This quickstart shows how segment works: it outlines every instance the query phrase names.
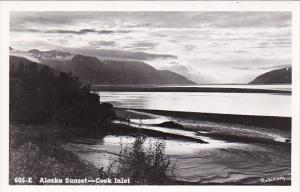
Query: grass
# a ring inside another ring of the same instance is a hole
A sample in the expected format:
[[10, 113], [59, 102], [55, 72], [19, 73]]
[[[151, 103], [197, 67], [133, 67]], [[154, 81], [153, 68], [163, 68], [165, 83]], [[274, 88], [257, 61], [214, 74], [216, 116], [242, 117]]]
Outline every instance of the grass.
[[[119, 154], [119, 158], [114, 161], [106, 169], [99, 169], [91, 163], [81, 160], [71, 152], [66, 150], [62, 147], [62, 143], [68, 140], [67, 134], [68, 130], [60, 131], [63, 129], [53, 126], [21, 125], [11, 124], [10, 129], [9, 177], [9, 184], [19, 184], [15, 182], [15, 178], [27, 178], [32, 177], [34, 185], [38, 185], [40, 178], [59, 178], [63, 179], [68, 178], [84, 179], [109, 178], [130, 178], [130, 184], [170, 184], [174, 183], [175, 179], [174, 171], [175, 167], [164, 152], [165, 148], [164, 144], [159, 142], [152, 145], [147, 149], [144, 148], [145, 137], [138, 136], [132, 146], [124, 146]], [[88, 136], [89, 132], [84, 134], [73, 128], [69, 134], [75, 136]]]
[[61, 142], [54, 133], [55, 131], [48, 133], [42, 133], [47, 129], [43, 126], [39, 127], [19, 125], [12, 125], [10, 128], [10, 133], [9, 174], [9, 184], [17, 184], [14, 178], [29, 178], [29, 177], [33, 178], [33, 184], [40, 184], [39, 179], [43, 177], [52, 178], [76, 178], [80, 179], [87, 178], [99, 178], [103, 177], [104, 173], [98, 170], [95, 166], [88, 162], [83, 162], [74, 154], [62, 148]]

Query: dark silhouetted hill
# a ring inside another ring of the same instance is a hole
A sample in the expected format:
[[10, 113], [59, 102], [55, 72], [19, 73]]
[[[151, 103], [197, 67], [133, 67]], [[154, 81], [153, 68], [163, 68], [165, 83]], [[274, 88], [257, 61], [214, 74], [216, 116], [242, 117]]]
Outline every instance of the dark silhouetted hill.
[[292, 68], [290, 67], [286, 68], [285, 68], [273, 70], [269, 72], [267, 72], [257, 77], [252, 81], [248, 84], [278, 84], [291, 83], [292, 81]]
[[141, 61], [125, 60], [101, 60], [96, 57], [88, 56], [66, 52], [53, 50], [49, 51], [41, 51], [37, 49], [32, 49], [27, 52], [17, 51], [12, 51], [11, 54], [21, 57], [23, 53], [24, 58], [32, 59], [32, 61], [37, 61], [42, 64], [47, 65], [59, 71], [68, 72], [66, 73], [72, 72], [73, 75], [78, 77], [80, 81], [94, 84], [118, 85], [141, 84], [195, 84], [194, 82], [181, 75], [177, 74], [176, 72], [172, 72], [168, 70], [158, 70], [151, 66]]
[[101, 61], [95, 57], [86, 56], [80, 55], [75, 55], [71, 60], [59, 69], [68, 72], [72, 72], [73, 75], [77, 76], [80, 80], [94, 84], [124, 85], [133, 84], [195, 84], [195, 83], [180, 75], [176, 73], [170, 71], [164, 70], [158, 70], [151, 66], [143, 62], [137, 61], [125, 61], [107, 60]]
[[105, 103], [100, 103], [99, 95], [91, 92], [89, 85], [84, 85], [79, 82], [78, 78], [64, 72], [60, 72], [48, 66], [33, 62], [28, 59], [12, 56], [10, 58], [10, 79], [9, 92], [10, 101], [9, 105], [10, 123], [30, 124], [46, 124], [50, 122], [69, 127], [98, 128], [105, 124], [115, 117], [111, 104]]

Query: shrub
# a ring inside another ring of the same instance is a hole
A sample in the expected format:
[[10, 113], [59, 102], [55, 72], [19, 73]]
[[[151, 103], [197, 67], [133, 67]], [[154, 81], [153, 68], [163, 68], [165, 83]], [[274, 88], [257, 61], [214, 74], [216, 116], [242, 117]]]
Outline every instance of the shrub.
[[124, 178], [130, 178], [130, 184], [171, 184], [175, 179], [174, 171], [175, 169], [175, 164], [171, 163], [170, 159], [165, 153], [165, 144], [161, 142], [156, 142], [155, 144], [151, 144], [147, 150], [143, 147], [146, 137], [138, 136], [134, 142], [131, 147], [126, 146], [121, 149], [120, 156], [114, 161], [110, 165], [108, 170], [114, 170], [115, 177]]
[[72, 178], [85, 179], [83, 178], [93, 179], [99, 177], [103, 174], [90, 163], [81, 161], [78, 157], [71, 152], [64, 149], [58, 144], [53, 145], [47, 144], [37, 144], [30, 142], [26, 142], [16, 148], [10, 148], [10, 152], [9, 157], [10, 161], [9, 172], [9, 184], [19, 184], [14, 181], [15, 178], [27, 178], [31, 177], [34, 185], [39, 184], [40, 178], [53, 178], [55, 177], [63, 179], [69, 177], [67, 178]]

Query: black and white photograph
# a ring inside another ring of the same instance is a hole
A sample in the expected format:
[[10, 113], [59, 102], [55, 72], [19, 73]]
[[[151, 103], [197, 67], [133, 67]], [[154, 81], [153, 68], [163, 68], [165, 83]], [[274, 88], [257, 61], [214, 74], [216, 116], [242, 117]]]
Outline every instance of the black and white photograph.
[[104, 11], [9, 11], [9, 64], [9, 112], [8, 177], [8, 185], [106, 185], [139, 185], [248, 186], [291, 186], [294, 181], [292, 175], [292, 148], [294, 141], [292, 135], [295, 117], [293, 106], [294, 85], [299, 78], [294, 76], [298, 63], [292, 63], [293, 43], [292, 11]]

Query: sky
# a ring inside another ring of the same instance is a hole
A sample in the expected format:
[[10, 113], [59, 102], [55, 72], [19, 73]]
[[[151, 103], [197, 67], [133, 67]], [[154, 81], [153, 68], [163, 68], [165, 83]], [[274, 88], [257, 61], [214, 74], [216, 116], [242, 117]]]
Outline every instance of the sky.
[[31, 49], [50, 50], [60, 50], [96, 56], [100, 58], [124, 60], [140, 60], [158, 69], [168, 69], [183, 75], [198, 83], [247, 83], [262, 73], [275, 69], [291, 66], [291, 12], [285, 12], [11, 12], [10, 27], [10, 45], [15, 49], [27, 51]]

